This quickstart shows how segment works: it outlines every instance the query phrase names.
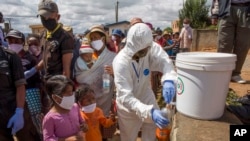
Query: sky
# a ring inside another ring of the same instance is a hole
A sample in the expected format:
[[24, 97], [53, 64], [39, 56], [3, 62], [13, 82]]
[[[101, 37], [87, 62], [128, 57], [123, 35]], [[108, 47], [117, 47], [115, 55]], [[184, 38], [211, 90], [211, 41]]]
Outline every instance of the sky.
[[[115, 15], [115, 8], [117, 0], [53, 0], [57, 3], [61, 17], [59, 22], [63, 23], [65, 25], [72, 26], [74, 33], [83, 33], [87, 29], [93, 25], [100, 24], [111, 24], [116, 22]], [[178, 11], [182, 8], [184, 0], [118, 0], [119, 4], [118, 5], [118, 21], [130, 21], [130, 19], [134, 17], [138, 17], [142, 18], [144, 22], [148, 22], [152, 23], [155, 28], [159, 27], [163, 29], [171, 26], [171, 21], [178, 19]], [[0, 0], [1, 5], [0, 10], [3, 14], [6, 22], [11, 22], [11, 27], [25, 33], [31, 33], [31, 28], [30, 30], [29, 25], [34, 24], [41, 24], [40, 18], [37, 18], [37, 14], [38, 4], [40, 0]], [[3, 28], [3, 24], [0, 24], [1, 25]]]

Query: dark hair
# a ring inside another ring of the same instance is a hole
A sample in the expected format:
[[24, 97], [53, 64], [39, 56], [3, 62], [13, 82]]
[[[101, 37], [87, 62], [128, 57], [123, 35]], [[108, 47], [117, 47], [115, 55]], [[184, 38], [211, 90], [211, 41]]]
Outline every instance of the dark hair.
[[27, 38], [27, 40], [31, 38], [32, 37], [36, 38], [39, 42], [40, 40], [40, 36], [37, 34], [29, 34]]
[[82, 100], [84, 96], [91, 92], [94, 93], [93, 89], [90, 87], [91, 86], [85, 83], [84, 84], [80, 84], [82, 85], [78, 87], [75, 93], [75, 97], [76, 101], [77, 102]]
[[53, 93], [54, 94], [60, 96], [62, 96], [62, 94], [65, 90], [67, 86], [71, 85], [73, 88], [74, 90], [74, 82], [70, 79], [63, 75], [57, 75], [53, 76], [49, 79], [47, 81], [45, 86], [46, 88], [46, 90], [49, 96], [51, 97]]
[[179, 32], [176, 32], [172, 35], [179, 35]]

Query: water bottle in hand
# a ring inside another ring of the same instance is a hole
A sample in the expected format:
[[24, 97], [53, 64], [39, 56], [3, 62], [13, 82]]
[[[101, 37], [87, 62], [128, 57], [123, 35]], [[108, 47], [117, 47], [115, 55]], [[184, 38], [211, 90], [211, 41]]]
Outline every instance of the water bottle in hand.
[[103, 81], [103, 93], [105, 94], [110, 92], [110, 75], [104, 68], [104, 73], [102, 77]]

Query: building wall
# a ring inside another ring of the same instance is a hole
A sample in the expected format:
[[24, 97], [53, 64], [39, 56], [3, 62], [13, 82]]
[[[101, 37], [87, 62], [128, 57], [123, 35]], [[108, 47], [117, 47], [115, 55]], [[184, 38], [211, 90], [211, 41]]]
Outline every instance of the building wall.
[[109, 35], [111, 35], [112, 31], [115, 29], [121, 29], [124, 34], [126, 35], [128, 31], [129, 27], [129, 24], [125, 23], [122, 24], [109, 26]]
[[179, 20], [174, 20], [176, 21], [172, 21], [171, 25], [172, 27], [173, 33], [178, 32], [180, 32], [179, 25], [178, 26]]
[[32, 33], [37, 34], [41, 35], [40, 34], [46, 29], [41, 25], [43, 24], [34, 24], [36, 25], [32, 25], [28, 26], [31, 28]]
[[218, 31], [216, 30], [200, 30], [194, 29], [193, 32], [192, 50], [193, 51], [215, 51], [217, 49], [217, 45]]

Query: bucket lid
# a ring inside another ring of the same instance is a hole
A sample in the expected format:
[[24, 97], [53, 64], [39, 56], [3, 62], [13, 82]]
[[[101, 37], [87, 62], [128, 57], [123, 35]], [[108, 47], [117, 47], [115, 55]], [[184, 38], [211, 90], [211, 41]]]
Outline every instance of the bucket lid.
[[184, 53], [178, 53], [176, 59], [176, 61], [179, 61], [193, 63], [202, 63], [206, 64], [215, 63], [231, 63], [229, 62], [235, 63], [236, 59], [236, 55], [234, 54], [225, 53], [209, 52], [186, 52]]

